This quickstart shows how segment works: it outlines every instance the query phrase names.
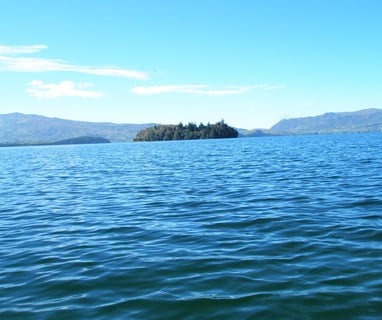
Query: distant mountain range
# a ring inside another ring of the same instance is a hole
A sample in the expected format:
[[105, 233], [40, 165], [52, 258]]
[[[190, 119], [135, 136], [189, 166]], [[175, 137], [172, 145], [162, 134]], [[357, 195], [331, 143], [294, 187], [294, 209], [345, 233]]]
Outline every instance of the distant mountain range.
[[[144, 129], [155, 125], [154, 123], [140, 124], [119, 124], [103, 122], [91, 122], [67, 120], [56, 118], [52, 118], [36, 115], [29, 115], [17, 113], [0, 115], [0, 144], [4, 144], [47, 143], [81, 137], [100, 137], [115, 142], [123, 142], [132, 141], [138, 132]], [[313, 134], [334, 133], [357, 132], [373, 132], [382, 131], [382, 109], [366, 109], [354, 112], [326, 113], [320, 116], [286, 119], [280, 121], [269, 129], [256, 129], [252, 130], [238, 129], [239, 133], [241, 137], [255, 137], [275, 135]]]
[[0, 115], [0, 143], [10, 144], [19, 143], [47, 143], [81, 137], [101, 137], [112, 142], [123, 142], [132, 141], [138, 131], [154, 125], [150, 123], [146, 124], [119, 124], [103, 122], [99, 123], [93, 122], [67, 120], [56, 118], [52, 118], [36, 115], [29, 115], [17, 113]]
[[280, 121], [270, 128], [269, 132], [275, 134], [312, 134], [335, 133], [358, 132], [377, 132], [382, 131], [382, 109], [366, 109], [353, 112], [326, 113], [322, 115], [311, 117], [285, 119]]

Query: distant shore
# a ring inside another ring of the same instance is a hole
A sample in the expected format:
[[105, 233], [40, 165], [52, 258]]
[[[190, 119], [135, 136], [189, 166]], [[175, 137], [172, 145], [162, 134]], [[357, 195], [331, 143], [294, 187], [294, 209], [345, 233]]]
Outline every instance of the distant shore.
[[110, 143], [110, 140], [100, 137], [90, 137], [87, 136], [83, 137], [79, 137], [62, 140], [54, 142], [47, 142], [25, 143], [4, 143], [0, 144], [0, 147], [12, 147], [31, 146], [44, 146], [63, 145], [67, 145], [88, 144], [93, 144]]

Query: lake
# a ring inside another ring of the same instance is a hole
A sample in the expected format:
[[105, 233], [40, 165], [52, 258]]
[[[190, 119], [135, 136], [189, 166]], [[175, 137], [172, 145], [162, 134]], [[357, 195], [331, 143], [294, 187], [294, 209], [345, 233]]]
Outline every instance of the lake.
[[351, 134], [115, 144], [0, 148], [0, 319], [335, 319], [379, 319], [382, 313], [382, 133]]

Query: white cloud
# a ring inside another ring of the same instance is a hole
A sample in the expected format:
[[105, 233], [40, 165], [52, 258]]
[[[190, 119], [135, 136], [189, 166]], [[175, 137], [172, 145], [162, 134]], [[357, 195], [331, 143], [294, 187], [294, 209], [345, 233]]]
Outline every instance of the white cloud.
[[203, 85], [164, 85], [162, 86], [148, 86], [150, 87], [139, 86], [132, 89], [133, 92], [137, 94], [146, 95], [150, 95], [164, 93], [168, 93], [172, 92], [179, 93], [193, 93], [200, 92], [203, 88], [207, 87]]
[[4, 46], [0, 45], [0, 54], [3, 55], [9, 55], [24, 54], [28, 54], [38, 52], [42, 50], [47, 48], [48, 47], [44, 45], [40, 45], [20, 46]]
[[36, 45], [32, 46], [0, 46], [0, 71], [27, 72], [42, 72], [61, 71], [72, 72], [104, 76], [112, 76], [125, 77], [140, 80], [144, 80], [148, 79], [148, 75], [144, 72], [133, 70], [124, 69], [116, 67], [94, 67], [69, 64], [64, 61], [60, 60], [24, 57], [10, 57], [10, 55], [35, 53], [48, 47], [42, 45]]
[[83, 90], [92, 87], [92, 84], [86, 83], [82, 83], [76, 84], [71, 81], [63, 81], [58, 84], [47, 84], [42, 81], [38, 80], [32, 80], [28, 85], [27, 92], [32, 96], [39, 98], [50, 98], [63, 97], [65, 96], [70, 97], [93, 98], [99, 98], [103, 96], [103, 94], [99, 92]]
[[269, 91], [273, 90], [282, 89], [286, 87], [287, 86], [283, 84], [281, 85], [274, 85], [260, 84], [262, 85], [258, 85], [246, 86], [238, 87], [239, 89], [243, 91], [260, 90]]
[[148, 75], [146, 73], [139, 71], [123, 69], [114, 68], [106, 67], [99, 68], [89, 67], [85, 67], [73, 66], [67, 65], [67, 71], [71, 71], [89, 74], [91, 74], [103, 76], [116, 76], [132, 78], [139, 80], [146, 80], [148, 79]]
[[274, 86], [266, 85], [242, 86], [229, 87], [222, 89], [217, 90], [213, 90], [209, 89], [207, 85], [164, 85], [162, 86], [140, 86], [132, 88], [132, 92], [137, 94], [144, 95], [151, 95], [163, 93], [182, 93], [204, 95], [217, 96], [242, 94], [243, 93], [254, 90], [271, 90], [280, 89], [285, 87], [285, 85]]

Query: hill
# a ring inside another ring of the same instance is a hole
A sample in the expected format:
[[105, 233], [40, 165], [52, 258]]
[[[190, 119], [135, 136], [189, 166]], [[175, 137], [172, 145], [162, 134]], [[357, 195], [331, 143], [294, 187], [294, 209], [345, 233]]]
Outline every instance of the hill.
[[29, 115], [17, 113], [0, 115], [0, 143], [6, 144], [31, 143], [47, 143], [80, 137], [101, 137], [114, 142], [121, 142], [132, 141], [136, 134], [143, 129], [151, 126], [154, 124], [118, 124], [103, 122], [91, 122], [67, 120], [56, 118], [52, 118], [36, 115]]
[[333, 133], [360, 132], [373, 132], [382, 131], [382, 109], [366, 109], [363, 110], [352, 112], [326, 113], [322, 115], [311, 117], [285, 119], [280, 121], [270, 128], [270, 132], [274, 134], [310, 134]]
[[246, 129], [236, 128], [239, 134], [238, 136], [243, 138], [258, 137], [274, 136], [277, 134], [273, 134], [269, 129], [254, 129], [250, 130]]
[[[137, 133], [147, 128], [155, 126], [155, 124], [119, 124], [104, 122], [91, 122], [67, 120], [36, 115], [29, 115], [17, 113], [0, 115], [0, 144], [6, 145], [15, 144], [47, 144], [69, 139], [81, 137], [101, 137], [112, 142], [124, 142], [131, 141], [136, 137]], [[258, 137], [271, 135], [300, 134], [338, 133], [353, 132], [375, 132], [382, 131], [382, 109], [366, 109], [354, 112], [328, 113], [319, 116], [287, 119], [281, 120], [269, 129], [256, 129], [252, 130], [238, 129], [239, 137]], [[175, 127], [177, 125], [169, 125]], [[178, 138], [182, 138], [181, 134]]]
[[104, 138], [98, 137], [90, 137], [84, 136], [86, 137], [79, 137], [67, 139], [51, 143], [48, 144], [53, 145], [64, 145], [83, 144], [95, 144], [110, 143], [110, 140]]
[[110, 141], [106, 139], [99, 137], [75, 137], [77, 138], [72, 138], [58, 141], [54, 142], [38, 143], [9, 143], [3, 144], [5, 143], [0, 143], [0, 147], [4, 147], [23, 146], [46, 146], [55, 145], [65, 145], [86, 144], [97, 144], [110, 143]]

